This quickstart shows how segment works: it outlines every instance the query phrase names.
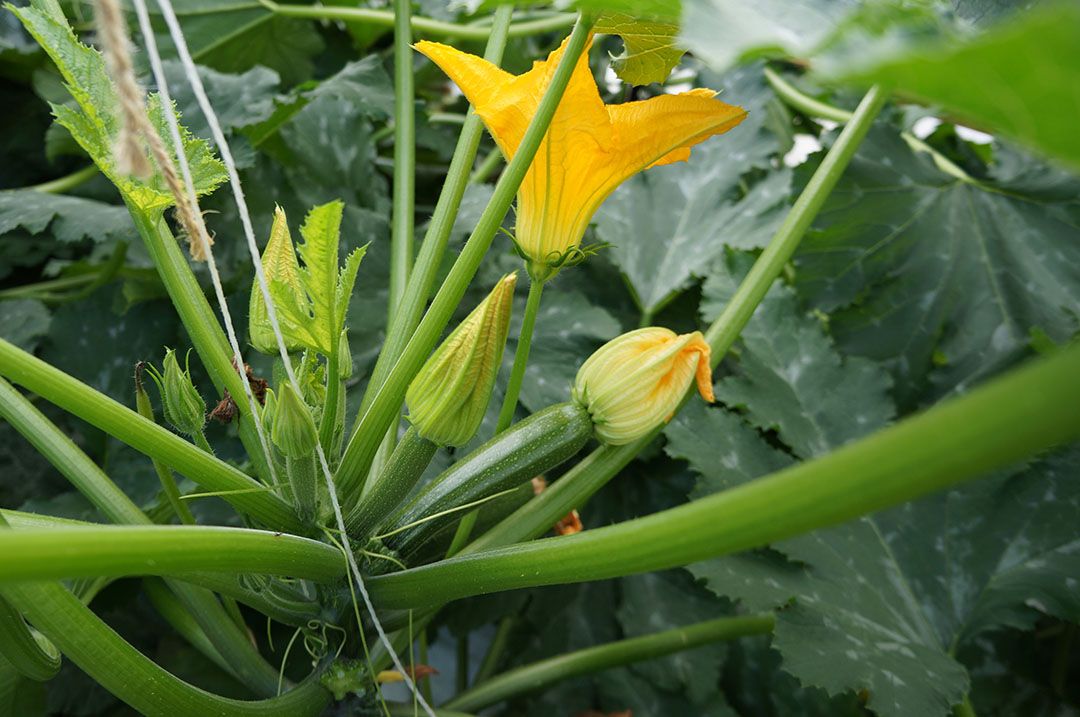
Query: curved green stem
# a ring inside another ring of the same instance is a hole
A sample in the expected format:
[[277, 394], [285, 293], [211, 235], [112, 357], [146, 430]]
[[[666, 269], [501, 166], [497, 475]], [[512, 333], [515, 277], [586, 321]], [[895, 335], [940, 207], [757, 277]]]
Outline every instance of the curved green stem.
[[843, 124], [849, 122], [853, 116], [852, 112], [827, 104], [805, 94], [789, 83], [769, 67], [765, 67], [763, 71], [768, 83], [776, 93], [786, 104], [810, 117], [830, 120]]
[[1036, 360], [961, 397], [954, 398], [830, 454], [706, 498], [642, 518], [565, 537], [551, 538], [456, 558], [370, 580], [372, 598], [380, 608], [407, 608], [440, 603], [466, 596], [523, 587], [601, 579], [673, 567], [756, 547], [896, 505], [998, 469], [1080, 436], [1080, 370], [1079, 343], [1045, 359]]
[[188, 684], [166, 671], [136, 650], [61, 585], [56, 583], [6, 584], [0, 587], [0, 594], [21, 612], [70, 659], [102, 686], [143, 714], [159, 717], [175, 717], [179, 715], [204, 715], [211, 717], [316, 717], [329, 701], [329, 696], [312, 677], [282, 696], [256, 702], [249, 702], [220, 697]]
[[202, 526], [75, 526], [45, 530], [33, 529], [0, 532], [0, 583], [28, 580], [48, 580], [89, 576], [170, 575], [196, 571], [242, 572], [273, 574], [329, 582], [340, 579], [344, 572], [340, 552], [323, 543], [291, 535], [246, 529]]
[[541, 298], [544, 282], [530, 277], [530, 284], [525, 311], [515, 353], [514, 362], [496, 427], [496, 434], [500, 433], [510, 426], [513, 420], [529, 356], [532, 338]]
[[[481, 119], [470, 110], [458, 140], [443, 187], [418, 254], [406, 288], [395, 312], [391, 315], [386, 338], [361, 403], [361, 416], [368, 407], [406, 346], [420, 320], [429, 297], [468, 182], [469, 169], [474, 160], [483, 130]], [[496, 10], [494, 22], [484, 58], [490, 62], [500, 64], [505, 47], [507, 30], [513, 11], [513, 5], [503, 5]]]
[[[238, 508], [266, 525], [294, 532], [301, 532], [303, 527], [291, 507], [259, 483], [232, 466], [199, 449], [181, 438], [43, 361], [0, 338], [0, 375], [21, 385], [147, 455], [169, 465], [209, 490], [218, 491], [248, 490], [253, 492], [225, 495], [226, 499]], [[8, 410], [6, 403], [0, 410]]]
[[90, 165], [65, 176], [35, 185], [27, 187], [25, 189], [48, 193], [63, 193], [80, 185], [97, 175], [99, 171], [96, 165]]
[[[332, 20], [361, 23], [390, 28], [394, 27], [394, 13], [388, 10], [310, 5], [279, 5], [275, 3], [263, 2], [276, 14], [287, 17]], [[410, 17], [411, 30], [422, 35], [481, 41], [488, 39], [494, 30], [488, 27], [475, 27], [436, 20], [424, 17]], [[571, 13], [562, 13], [551, 17], [517, 23], [510, 26], [509, 37], [520, 37], [562, 30], [573, 25], [576, 16]]]
[[[802, 238], [854, 155], [885, 101], [885, 93], [874, 87], [864, 96], [851, 120], [841, 133], [787, 215], [784, 221], [720, 315], [706, 331], [706, 339], [710, 342], [712, 365], [717, 366], [731, 347], [776, 278], [790, 259]], [[636, 442], [622, 446], [601, 446], [572, 468], [550, 487], [464, 549], [465, 554], [539, 537], [569, 511], [579, 507], [628, 464], [659, 435], [663, 427], [657, 427], [653, 432]]]
[[59, 653], [51, 643], [39, 641], [30, 631], [19, 612], [0, 596], [0, 656], [7, 659], [17, 672], [30, 679], [43, 682], [53, 678], [59, 670], [61, 661]]
[[[278, 596], [273, 589], [253, 591], [240, 584], [238, 575], [233, 574], [196, 572], [184, 574], [182, 580], [234, 599], [284, 624], [296, 626], [306, 624], [309, 620], [319, 617], [320, 609], [316, 602], [305, 599]], [[18, 529], [33, 528], [92, 527], [97, 524], [32, 513], [0, 509], [0, 518], [6, 519], [11, 526]]]
[[448, 709], [476, 711], [523, 693], [530, 692], [559, 681], [639, 661], [660, 657], [714, 642], [770, 633], [775, 623], [773, 614], [756, 615], [720, 618], [643, 636], [616, 641], [564, 654], [515, 669], [485, 681], [460, 694], [445, 704]]
[[555, 113], [575, 66], [589, 39], [591, 22], [583, 17], [577, 24], [566, 46], [564, 54], [512, 160], [503, 173], [489, 203], [422, 320], [397, 361], [361, 418], [347, 446], [336, 476], [346, 507], [355, 505], [372, 460], [385, 433], [402, 404], [409, 383], [426, 360], [464, 294], [502, 222]]

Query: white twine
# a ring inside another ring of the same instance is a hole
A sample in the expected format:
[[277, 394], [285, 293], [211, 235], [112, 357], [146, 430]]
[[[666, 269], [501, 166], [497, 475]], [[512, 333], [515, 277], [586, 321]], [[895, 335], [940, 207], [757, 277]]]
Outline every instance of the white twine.
[[[157, 0], [189, 82], [206, 119], [227, 171], [258, 282], [288, 379], [296, 386], [300, 385], [294, 373], [270, 293], [238, 173], [228, 144], [188, 49], [182, 30], [169, 0]], [[404, 682], [429, 717], [437, 717], [417, 688], [393, 647], [377, 616], [349, 542], [344, 519], [326, 457], [321, 444], [316, 442], [315, 448], [324, 477], [349, 566], [373, 624], [395, 667], [402, 676]], [[140, 15], [140, 24], [146, 12], [144, 0], [134, 0]], [[160, 61], [155, 48], [148, 42], [148, 51]], [[150, 21], [147, 15], [147, 30]]]
[[263, 453], [274, 486], [279, 483], [268, 441], [261, 422], [259, 409], [248, 379], [244, 361], [225, 296], [206, 227], [200, 210], [188, 160], [184, 150], [179, 125], [173, 107], [171, 98], [145, 4], [143, 0], [136, 0], [135, 4], [142, 36], [146, 45], [154, 77], [158, 86], [159, 96], [186, 189], [190, 212], [189, 219], [194, 221], [197, 235], [193, 240], [200, 243], [208, 265], [217, 302], [223, 318], [227, 336], [241, 380]]

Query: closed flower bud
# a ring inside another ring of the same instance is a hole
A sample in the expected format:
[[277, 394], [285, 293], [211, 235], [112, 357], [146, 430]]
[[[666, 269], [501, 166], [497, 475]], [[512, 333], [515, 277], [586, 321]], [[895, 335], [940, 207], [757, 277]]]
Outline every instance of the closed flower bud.
[[297, 459], [309, 456], [313, 453], [318, 437], [316, 426], [309, 409], [293, 386], [285, 381], [280, 387], [276, 400], [277, 404], [271, 431], [272, 441], [285, 457]]
[[423, 438], [439, 445], [459, 446], [468, 442], [476, 432], [486, 412], [508, 334], [516, 274], [509, 274], [501, 279], [491, 292], [447, 338], [429, 359], [409, 387], [406, 397], [409, 413], [408, 418]]
[[191, 436], [202, 433], [205, 423], [206, 405], [192, 381], [188, 367], [181, 369], [174, 350], [168, 349], [163, 362], [164, 372], [160, 373], [152, 368], [150, 374], [157, 384], [161, 393], [164, 417], [168, 423], [181, 433]]
[[588, 410], [593, 419], [598, 437], [608, 445], [624, 445], [645, 436], [658, 425], [670, 420], [689, 386], [696, 379], [698, 391], [707, 402], [714, 401], [710, 360], [710, 347], [700, 332], [678, 335], [666, 328], [648, 327], [629, 332], [605, 344], [582, 365], [577, 375], [572, 397]]
[[353, 372], [353, 363], [351, 349], [348, 340], [348, 333], [347, 329], [343, 329], [340, 335], [338, 347], [339, 379], [345, 380], [351, 377]]

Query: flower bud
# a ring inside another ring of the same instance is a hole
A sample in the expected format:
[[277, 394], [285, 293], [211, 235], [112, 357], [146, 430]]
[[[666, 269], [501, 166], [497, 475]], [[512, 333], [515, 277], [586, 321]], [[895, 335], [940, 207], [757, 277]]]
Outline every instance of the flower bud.
[[468, 442], [478, 429], [487, 409], [507, 338], [517, 274], [509, 274], [502, 278], [490, 293], [435, 351], [410, 385], [406, 397], [409, 413], [408, 418], [423, 438], [439, 445], [459, 446]]
[[588, 410], [594, 421], [598, 438], [610, 445], [624, 445], [645, 436], [659, 424], [670, 420], [689, 386], [696, 379], [698, 391], [707, 402], [714, 401], [709, 346], [700, 332], [678, 335], [666, 328], [650, 327], [629, 332], [609, 342], [596, 351], [579, 369], [573, 390], [573, 399]]
[[291, 383], [285, 381], [280, 387], [276, 400], [277, 404], [271, 431], [272, 441], [286, 458], [302, 458], [311, 455], [318, 439], [317, 429], [309, 409]]
[[202, 433], [205, 423], [206, 405], [192, 381], [188, 366], [181, 370], [174, 349], [168, 349], [163, 362], [163, 374], [153, 370], [151, 374], [158, 386], [161, 393], [164, 417], [168, 423], [181, 433], [191, 436]]
[[343, 329], [340, 335], [338, 346], [338, 363], [339, 367], [338, 372], [340, 380], [346, 380], [351, 378], [354, 369], [350, 345], [348, 339], [348, 333], [347, 329]]

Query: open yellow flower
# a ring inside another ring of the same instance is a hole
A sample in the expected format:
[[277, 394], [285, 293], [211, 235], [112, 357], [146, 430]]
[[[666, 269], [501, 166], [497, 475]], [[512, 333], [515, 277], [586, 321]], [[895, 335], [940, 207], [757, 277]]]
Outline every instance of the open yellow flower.
[[[689, 159], [691, 146], [738, 125], [747, 115], [744, 109], [715, 100], [715, 92], [704, 89], [605, 107], [589, 69], [587, 50], [578, 62], [547, 133], [518, 192], [516, 242], [529, 259], [531, 271], [561, 265], [581, 241], [588, 224], [603, 201], [626, 179], [647, 168]], [[444, 70], [463, 91], [507, 158], [513, 157], [562, 57], [566, 42], [521, 76], [515, 76], [483, 59], [442, 44], [424, 41], [414, 46]]]
[[645, 436], [659, 424], [670, 420], [691, 383], [695, 381], [699, 392], [707, 402], [714, 402], [709, 345], [699, 331], [678, 335], [666, 328], [648, 327], [623, 334], [598, 349], [579, 369], [573, 390], [573, 399], [586, 408], [592, 416], [598, 438], [610, 445], [624, 445]]

